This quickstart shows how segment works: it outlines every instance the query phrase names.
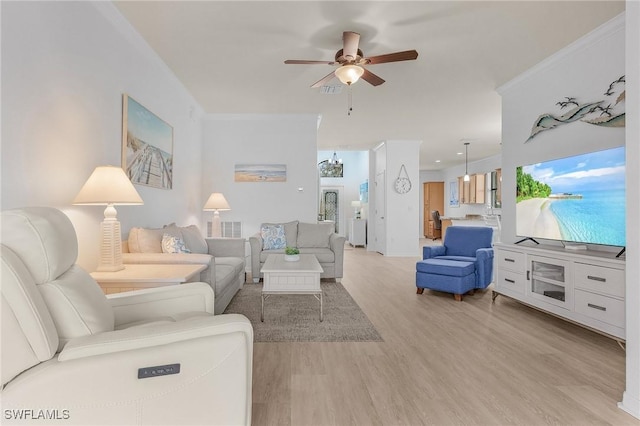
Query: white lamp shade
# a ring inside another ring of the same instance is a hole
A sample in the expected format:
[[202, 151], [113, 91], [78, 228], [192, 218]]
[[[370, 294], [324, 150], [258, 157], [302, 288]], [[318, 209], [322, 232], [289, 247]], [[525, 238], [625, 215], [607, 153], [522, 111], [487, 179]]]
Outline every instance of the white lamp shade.
[[98, 166], [92, 173], [73, 201], [74, 205], [140, 205], [144, 202], [121, 167], [111, 166]]
[[221, 211], [230, 210], [230, 206], [222, 193], [212, 193], [211, 195], [205, 204], [203, 210], [206, 211]]
[[355, 65], [343, 65], [336, 69], [334, 73], [343, 84], [350, 85], [358, 81], [359, 78], [363, 75], [364, 71], [362, 67]]

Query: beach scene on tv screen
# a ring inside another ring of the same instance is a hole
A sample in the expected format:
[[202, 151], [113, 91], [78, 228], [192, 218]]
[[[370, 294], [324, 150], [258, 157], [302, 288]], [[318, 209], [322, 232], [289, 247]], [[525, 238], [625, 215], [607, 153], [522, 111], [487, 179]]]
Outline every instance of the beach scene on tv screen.
[[625, 246], [625, 155], [624, 146], [602, 151], [595, 152], [519, 167], [516, 171], [516, 230], [518, 236], [586, 243], [620, 246]]

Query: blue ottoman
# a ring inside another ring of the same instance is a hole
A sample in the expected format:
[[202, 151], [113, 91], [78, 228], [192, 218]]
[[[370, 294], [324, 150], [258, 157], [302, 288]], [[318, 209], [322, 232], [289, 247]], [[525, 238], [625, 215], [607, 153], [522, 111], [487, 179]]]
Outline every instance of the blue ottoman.
[[424, 288], [444, 292], [453, 293], [456, 300], [461, 301], [462, 295], [475, 289], [475, 264], [472, 262], [432, 258], [431, 259], [421, 260], [416, 263], [416, 285], [418, 294], [422, 294]]

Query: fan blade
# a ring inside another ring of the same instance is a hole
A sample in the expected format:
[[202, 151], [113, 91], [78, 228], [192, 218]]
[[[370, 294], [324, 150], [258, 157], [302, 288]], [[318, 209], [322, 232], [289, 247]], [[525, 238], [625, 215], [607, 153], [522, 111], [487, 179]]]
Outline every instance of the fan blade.
[[388, 54], [371, 57], [366, 59], [366, 63], [371, 65], [376, 64], [384, 63], [401, 61], [410, 60], [415, 60], [418, 56], [418, 52], [415, 50], [409, 50], [407, 51], [397, 52]]
[[324, 77], [320, 80], [315, 83], [310, 87], [315, 88], [316, 88], [320, 87], [335, 77], [335, 73], [333, 72], [331, 72], [331, 73]]
[[284, 63], [287, 64], [321, 64], [334, 65], [335, 62], [331, 61], [325, 61], [305, 60], [285, 60]]
[[343, 55], [346, 59], [351, 61], [355, 59], [358, 53], [358, 47], [360, 38], [360, 34], [353, 32], [349, 31], [345, 31], [343, 34]]
[[367, 70], [368, 69], [364, 69], [364, 74], [360, 77], [369, 83], [374, 86], [377, 86], [382, 84], [386, 81], [385, 80]]

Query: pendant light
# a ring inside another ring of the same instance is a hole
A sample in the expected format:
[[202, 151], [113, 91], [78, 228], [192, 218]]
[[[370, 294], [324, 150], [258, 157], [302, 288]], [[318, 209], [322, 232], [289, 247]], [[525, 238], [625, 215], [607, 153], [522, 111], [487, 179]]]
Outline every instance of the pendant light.
[[468, 182], [470, 181], [470, 177], [468, 173], [468, 145], [471, 143], [467, 142], [466, 142], [464, 143], [465, 147], [465, 172], [464, 179], [463, 177], [464, 182]]
[[333, 165], [342, 164], [342, 159], [338, 158], [337, 154], [334, 150], [333, 156], [332, 157], [328, 159], [328, 163]]

